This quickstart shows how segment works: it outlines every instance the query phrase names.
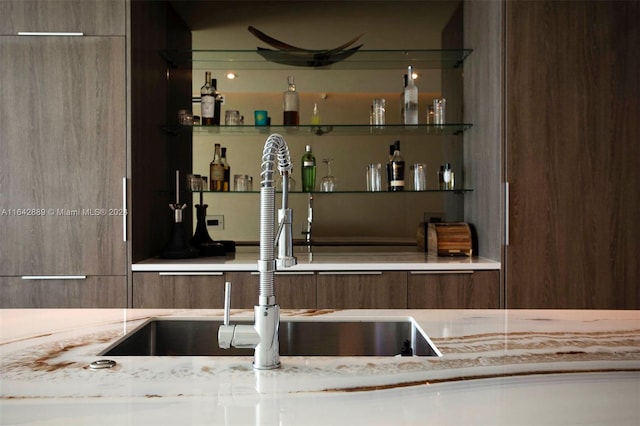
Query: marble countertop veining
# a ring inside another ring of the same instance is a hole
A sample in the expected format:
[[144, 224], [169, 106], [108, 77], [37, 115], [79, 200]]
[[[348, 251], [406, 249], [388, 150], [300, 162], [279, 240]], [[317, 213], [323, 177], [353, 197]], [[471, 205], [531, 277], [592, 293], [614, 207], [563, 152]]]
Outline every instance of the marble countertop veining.
[[[441, 351], [444, 357], [281, 357], [282, 368], [269, 371], [253, 371], [250, 357], [112, 357], [118, 364], [110, 370], [91, 370], [88, 366], [107, 345], [152, 317], [222, 317], [218, 310], [0, 310], [0, 424], [146, 424], [303, 425], [328, 424], [408, 425], [427, 424], [584, 424], [640, 424], [640, 311], [604, 311], [402, 310], [284, 311], [282, 316], [316, 320], [413, 318]], [[232, 320], [252, 319], [253, 311], [233, 311]]]

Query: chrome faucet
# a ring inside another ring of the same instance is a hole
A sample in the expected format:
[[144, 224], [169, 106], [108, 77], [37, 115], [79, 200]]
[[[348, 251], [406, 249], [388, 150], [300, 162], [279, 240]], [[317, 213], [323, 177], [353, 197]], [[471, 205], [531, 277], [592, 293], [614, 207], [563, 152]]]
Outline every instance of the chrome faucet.
[[312, 234], [313, 212], [313, 194], [309, 192], [308, 197], [307, 213], [306, 229], [301, 232], [304, 236], [307, 247], [310, 248], [312, 240]]
[[[280, 366], [278, 337], [280, 317], [279, 307], [275, 302], [274, 277], [276, 269], [294, 266], [298, 262], [293, 255], [292, 222], [292, 209], [288, 208], [289, 175], [292, 169], [288, 145], [280, 134], [272, 134], [265, 142], [262, 159], [261, 173], [260, 216], [260, 251], [258, 265], [260, 280], [258, 305], [254, 307], [254, 325], [232, 325], [229, 320], [231, 283], [225, 284], [225, 309], [224, 324], [220, 326], [218, 333], [219, 348], [227, 349], [232, 346], [238, 348], [255, 348], [253, 367], [257, 370], [274, 369]], [[276, 168], [276, 161], [278, 170], [282, 176], [282, 208], [278, 210], [279, 227], [276, 234], [274, 217], [275, 205], [275, 193], [273, 175]], [[278, 258], [274, 257], [276, 244], [278, 248]]]

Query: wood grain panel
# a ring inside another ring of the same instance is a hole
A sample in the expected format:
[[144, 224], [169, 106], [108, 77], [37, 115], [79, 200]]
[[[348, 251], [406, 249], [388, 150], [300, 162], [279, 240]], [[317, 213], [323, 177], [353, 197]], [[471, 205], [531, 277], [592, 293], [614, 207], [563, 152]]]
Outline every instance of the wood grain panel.
[[81, 32], [87, 35], [125, 35], [126, 19], [126, 0], [1, 0], [0, 5], [0, 34], [15, 35], [20, 31], [59, 32]]
[[322, 309], [403, 309], [407, 307], [407, 272], [384, 272], [379, 274], [358, 274], [322, 273], [317, 276], [317, 308]]
[[637, 216], [640, 209], [640, 133], [639, 129], [640, 105], [640, 3], [633, 1], [604, 2], [600, 1], [509, 1], [506, 8], [507, 89], [506, 98], [508, 179], [510, 183], [509, 218], [510, 245], [507, 250], [507, 308], [569, 308], [636, 309], [640, 307], [640, 263], [636, 260], [640, 247], [640, 227]]
[[504, 204], [502, 194], [503, 137], [502, 126], [504, 80], [502, 67], [503, 35], [503, 1], [465, 1], [464, 6], [464, 47], [474, 50], [464, 63], [464, 121], [473, 123], [473, 127], [464, 133], [465, 187], [474, 188], [474, 192], [464, 194], [464, 220], [475, 225], [478, 235], [478, 255], [496, 260], [501, 260], [504, 237]]
[[224, 287], [225, 277], [221, 275], [160, 275], [156, 272], [142, 273], [133, 273], [132, 288], [133, 308], [172, 308], [201, 309], [224, 308]]
[[[283, 309], [312, 309], [316, 308], [316, 276], [313, 274], [288, 274], [276, 274], [274, 285], [275, 289], [276, 303]], [[232, 284], [232, 308], [252, 309], [258, 303], [259, 289], [259, 275], [253, 274], [249, 272], [230, 272], [226, 274], [227, 278]]]
[[0, 308], [125, 308], [127, 304], [127, 276], [90, 276], [85, 279], [69, 280], [24, 280], [19, 277], [0, 277]]
[[500, 271], [495, 271], [472, 271], [472, 273], [415, 274], [410, 273], [408, 277], [408, 309], [493, 309], [500, 308]]
[[0, 57], [12, 59], [0, 61], [0, 74], [2, 78], [2, 104], [0, 111], [0, 209], [7, 209], [0, 222], [0, 255], [3, 275], [127, 275], [126, 244], [123, 240], [122, 180], [126, 175], [125, 39], [120, 37], [26, 37], [10, 36], [0, 38]]

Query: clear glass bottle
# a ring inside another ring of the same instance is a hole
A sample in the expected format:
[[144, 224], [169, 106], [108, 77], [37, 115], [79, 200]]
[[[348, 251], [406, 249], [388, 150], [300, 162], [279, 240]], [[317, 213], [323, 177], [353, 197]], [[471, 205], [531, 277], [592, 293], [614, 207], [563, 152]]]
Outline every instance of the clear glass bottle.
[[313, 113], [312, 114], [310, 124], [313, 126], [317, 126], [321, 124], [321, 121], [319, 111], [317, 104], [318, 103], [314, 103]]
[[205, 74], [205, 81], [204, 85], [200, 88], [201, 100], [201, 122], [203, 126], [207, 126], [214, 125], [215, 103], [215, 90], [211, 84], [211, 72], [206, 71]]
[[446, 101], [446, 98], [440, 99], [433, 99], [434, 119], [434, 123], [440, 125], [445, 124]]
[[283, 124], [286, 126], [299, 126], [299, 96], [296, 90], [293, 76], [288, 76], [288, 89], [283, 94]]
[[214, 155], [212, 162], [210, 164], [210, 191], [223, 191], [224, 187], [224, 166], [222, 162], [221, 148], [221, 144], [215, 144]]
[[302, 192], [311, 192], [315, 189], [316, 169], [316, 160], [314, 156], [310, 145], [306, 145], [304, 154], [302, 158], [302, 165], [301, 170], [302, 176]]
[[404, 89], [403, 96], [403, 101], [404, 119], [403, 124], [414, 125], [418, 125], [418, 89], [413, 80], [413, 71], [412, 66], [408, 66], [407, 85]]
[[226, 153], [227, 149], [226, 147], [222, 147], [221, 150], [221, 161], [223, 165], [224, 170], [223, 191], [228, 192], [230, 189], [230, 166], [226, 157]]
[[405, 163], [403, 158], [400, 152], [400, 142], [396, 141], [394, 153], [391, 160], [391, 173], [390, 190], [395, 192], [399, 191], [403, 191], [405, 186]]
[[406, 73], [403, 77], [403, 87], [400, 93], [400, 100], [399, 98], [400, 109], [401, 123], [405, 124], [405, 117], [404, 102], [405, 90], [407, 86], [407, 77]]

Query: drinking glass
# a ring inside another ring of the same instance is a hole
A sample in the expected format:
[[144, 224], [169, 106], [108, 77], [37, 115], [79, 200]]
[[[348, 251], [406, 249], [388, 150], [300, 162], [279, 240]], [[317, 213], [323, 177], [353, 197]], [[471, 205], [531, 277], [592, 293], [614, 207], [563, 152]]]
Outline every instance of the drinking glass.
[[426, 163], [416, 163], [412, 166], [413, 176], [413, 191], [426, 191]]
[[321, 192], [334, 192], [336, 189], [336, 180], [331, 171], [331, 166], [333, 159], [325, 159], [321, 160], [327, 165], [327, 174], [321, 179], [320, 188]]
[[381, 163], [370, 163], [367, 168], [366, 180], [367, 186], [367, 191], [372, 192], [376, 192], [381, 191], [382, 182], [381, 177]]

